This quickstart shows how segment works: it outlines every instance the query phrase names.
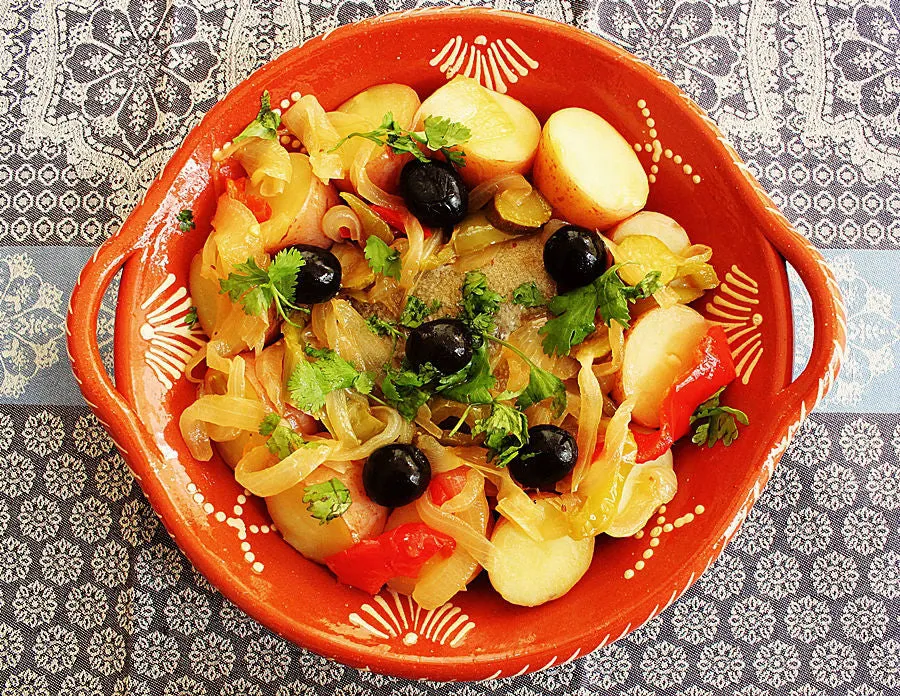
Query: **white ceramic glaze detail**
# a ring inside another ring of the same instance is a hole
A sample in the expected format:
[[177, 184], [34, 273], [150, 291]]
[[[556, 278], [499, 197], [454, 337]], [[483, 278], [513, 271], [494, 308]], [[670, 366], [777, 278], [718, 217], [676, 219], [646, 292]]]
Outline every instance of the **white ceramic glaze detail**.
[[511, 38], [503, 38], [489, 41], [485, 35], [478, 35], [470, 42], [458, 35], [449, 39], [429, 62], [430, 66], [438, 68], [448, 80], [458, 75], [472, 78], [486, 88], [505, 94], [509, 89], [508, 85], [517, 83], [520, 79], [539, 67], [539, 62], [535, 60]]

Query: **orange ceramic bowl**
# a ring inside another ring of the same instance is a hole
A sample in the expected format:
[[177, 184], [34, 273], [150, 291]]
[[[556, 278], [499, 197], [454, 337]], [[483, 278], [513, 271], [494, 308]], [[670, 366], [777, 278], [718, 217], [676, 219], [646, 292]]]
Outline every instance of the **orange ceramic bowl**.
[[[381, 17], [331, 32], [283, 55], [237, 87], [194, 129], [121, 230], [96, 251], [73, 292], [68, 322], [69, 346], [75, 374], [90, 406], [110, 432], [166, 527], [194, 565], [231, 600], [266, 626], [306, 648], [351, 665], [410, 678], [469, 680], [515, 675], [569, 661], [620, 638], [663, 610], [707, 569], [739, 527], [801, 422], [832, 383], [844, 348], [844, 323], [838, 290], [820, 256], [776, 210], [710, 120], [672, 84], [626, 52], [576, 29], [529, 16], [487, 10], [441, 9]], [[209, 175], [212, 151], [238, 134], [255, 115], [264, 88], [283, 106], [299, 93], [314, 93], [328, 109], [371, 84], [405, 82], [426, 95], [459, 71], [527, 103], [543, 121], [555, 109], [580, 105], [607, 118], [635, 147], [653, 183], [647, 208], [676, 217], [697, 243], [711, 244], [722, 287], [697, 305], [710, 320], [722, 323], [730, 338], [740, 378], [729, 388], [729, 402], [749, 413], [751, 424], [730, 448], [701, 449], [688, 443], [677, 445], [678, 496], [649, 524], [663, 527], [659, 544], [651, 549], [649, 538], [600, 539], [589, 573], [563, 598], [533, 609], [507, 605], [482, 577], [438, 611], [422, 611], [406, 598], [383, 592], [374, 598], [337, 582], [325, 568], [306, 560], [269, 529], [264, 502], [246, 497], [223, 462], [196, 462], [190, 456], [178, 429], [179, 414], [195, 398], [195, 388], [181, 376], [186, 358], [203, 338], [186, 330], [188, 262], [206, 238], [215, 202]], [[812, 358], [803, 373], [792, 382], [793, 342], [786, 262], [795, 268], [812, 297], [815, 332]], [[122, 267], [115, 333], [115, 385], [102, 367], [94, 331], [104, 290]], [[182, 208], [193, 208], [198, 227], [189, 233], [180, 233], [174, 219]]]

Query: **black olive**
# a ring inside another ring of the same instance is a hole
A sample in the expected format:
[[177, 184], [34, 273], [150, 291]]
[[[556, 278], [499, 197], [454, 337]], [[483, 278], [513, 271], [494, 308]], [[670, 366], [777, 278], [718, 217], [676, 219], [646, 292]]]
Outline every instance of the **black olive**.
[[342, 269], [339, 261], [335, 255], [326, 249], [308, 245], [293, 245], [293, 249], [299, 250], [304, 260], [304, 265], [299, 267], [295, 295], [293, 300], [295, 304], [315, 304], [325, 302], [336, 296], [341, 287]]
[[429, 461], [422, 451], [413, 445], [405, 444], [394, 444], [379, 448], [370, 455], [363, 468], [363, 483], [366, 494], [372, 501], [385, 507], [401, 507], [417, 499], [427, 490], [431, 477], [431, 469]]
[[460, 175], [450, 164], [440, 161], [421, 162], [417, 160], [412, 160], [404, 166], [401, 172], [399, 183], [402, 196], [411, 213], [425, 226], [439, 228], [451, 228], [462, 220], [468, 212], [468, 192]]
[[557, 284], [557, 289], [561, 293], [587, 285], [600, 276], [608, 267], [607, 256], [604, 244], [596, 233], [584, 228], [573, 225], [565, 225], [556, 231], [545, 243], [543, 257], [545, 269]]
[[441, 373], [445, 375], [453, 374], [464, 368], [473, 357], [473, 344], [471, 332], [463, 322], [457, 319], [445, 318], [429, 321], [410, 331], [406, 343], [406, 357], [411, 366], [418, 370], [428, 362]]
[[575, 466], [578, 456], [577, 443], [570, 433], [554, 425], [539, 425], [528, 429], [529, 441], [509, 464], [510, 475], [523, 487], [553, 490], [555, 484], [566, 476]]

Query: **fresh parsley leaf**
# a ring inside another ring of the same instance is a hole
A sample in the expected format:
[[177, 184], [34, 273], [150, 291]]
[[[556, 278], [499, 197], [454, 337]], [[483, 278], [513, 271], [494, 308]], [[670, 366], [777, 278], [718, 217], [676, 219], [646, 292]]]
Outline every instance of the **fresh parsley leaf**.
[[548, 301], [534, 281], [520, 284], [513, 292], [511, 299], [514, 304], [529, 308], [537, 307], [546, 305]]
[[178, 222], [179, 229], [183, 232], [187, 232], [195, 228], [196, 224], [193, 218], [193, 211], [190, 209], [182, 209], [176, 217]]
[[649, 272], [636, 286], [628, 286], [622, 281], [617, 272], [622, 264], [616, 264], [611, 267], [592, 284], [597, 289], [598, 307], [605, 324], [610, 325], [614, 319], [627, 329], [630, 323], [630, 312], [627, 304], [648, 297], [662, 287], [659, 282], [660, 271]]
[[709, 447], [713, 447], [720, 439], [726, 447], [739, 437], [738, 422], [746, 427], [749, 423], [749, 417], [741, 410], [719, 404], [721, 395], [726, 387], [722, 387], [708, 400], [699, 406], [690, 419], [691, 424], [699, 423], [692, 439], [693, 443], [701, 446], [705, 444]]
[[468, 141], [471, 136], [470, 130], [464, 125], [439, 116], [430, 116], [425, 119], [424, 131], [418, 132], [403, 129], [396, 122], [392, 113], [388, 112], [384, 115], [380, 126], [372, 131], [351, 133], [340, 140], [331, 150], [331, 153], [338, 149], [348, 140], [355, 137], [365, 138], [379, 145], [386, 146], [398, 154], [409, 153], [422, 162], [430, 161], [429, 157], [422, 151], [421, 146], [425, 146], [434, 151], [441, 151], [450, 162], [465, 167], [465, 152], [451, 149]]
[[489, 460], [494, 462], [498, 467], [505, 467], [517, 455], [519, 451], [528, 441], [528, 422], [524, 413], [510, 406], [498, 402], [494, 402], [488, 417], [476, 420], [472, 431], [472, 435], [485, 434], [484, 444], [489, 450]]
[[348, 488], [338, 478], [333, 478], [328, 481], [317, 484], [313, 484], [305, 487], [302, 502], [309, 504], [307, 508], [311, 516], [319, 520], [322, 525], [343, 515], [350, 507], [352, 503], [351, 496]]
[[317, 359], [313, 361], [302, 360], [298, 362], [288, 380], [288, 389], [291, 401], [297, 408], [309, 413], [317, 413], [323, 408], [327, 394], [340, 389], [354, 388], [365, 394], [370, 393], [373, 385], [373, 378], [370, 373], [358, 371], [350, 362], [343, 359], [333, 350], [323, 350], [307, 347], [305, 353]]
[[279, 114], [271, 110], [271, 99], [268, 91], [264, 91], [261, 96], [261, 106], [256, 118], [234, 139], [235, 143], [250, 137], [258, 137], [263, 139], [274, 140], [277, 136], [277, 130], [280, 125], [281, 120]]
[[398, 337], [402, 336], [402, 332], [397, 329], [394, 323], [383, 319], [375, 315], [371, 315], [366, 320], [366, 324], [371, 332], [378, 336], [387, 336]]
[[441, 302], [435, 299], [430, 306], [418, 297], [414, 295], [410, 295], [407, 299], [405, 306], [400, 316], [398, 323], [407, 328], [416, 328], [422, 325], [428, 317], [438, 311], [441, 307]]
[[294, 305], [292, 301], [297, 281], [297, 274], [305, 262], [300, 251], [296, 249], [290, 248], [278, 252], [267, 269], [261, 268], [252, 256], [244, 263], [235, 265], [235, 269], [226, 279], [220, 279], [220, 292], [228, 294], [232, 301], [240, 302], [246, 314], [258, 316], [266, 313], [273, 302], [279, 315], [291, 324], [286, 310], [307, 311], [307, 309]]
[[493, 398], [489, 390], [495, 386], [496, 380], [491, 371], [487, 346], [482, 342], [481, 346], [475, 350], [472, 358], [467, 366], [458, 372], [440, 378], [438, 382], [437, 391], [445, 398], [467, 404], [487, 404], [492, 402]]
[[590, 284], [556, 296], [549, 303], [550, 312], [555, 315], [538, 332], [544, 336], [543, 347], [546, 354], [568, 355], [572, 347], [584, 341], [595, 329], [596, 314], [599, 309], [602, 320], [609, 326], [614, 319], [627, 329], [630, 325], [630, 313], [628, 304], [649, 296], [660, 288], [658, 271], [650, 272], [636, 286], [628, 286], [619, 277], [617, 272], [621, 264], [616, 264]]
[[187, 314], [185, 315], [184, 320], [185, 324], [191, 328], [194, 328], [199, 322], [197, 312], [197, 308], [194, 306], [190, 306]]
[[502, 296], [489, 288], [486, 277], [481, 271], [471, 271], [466, 274], [462, 289], [462, 304], [463, 320], [467, 323], [478, 333], [491, 333], [495, 328], [494, 318], [503, 300]]
[[259, 434], [266, 436], [271, 435], [279, 425], [281, 420], [280, 416], [276, 413], [270, 413], [260, 423], [258, 430]]
[[372, 271], [399, 280], [401, 275], [402, 269], [399, 251], [392, 249], [381, 239], [373, 235], [367, 238], [364, 254]]

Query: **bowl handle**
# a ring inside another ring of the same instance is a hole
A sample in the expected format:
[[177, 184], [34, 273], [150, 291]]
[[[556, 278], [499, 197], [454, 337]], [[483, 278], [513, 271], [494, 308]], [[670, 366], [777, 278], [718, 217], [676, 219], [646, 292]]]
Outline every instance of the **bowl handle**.
[[819, 403], [834, 383], [843, 360], [846, 342], [846, 326], [844, 304], [837, 284], [823, 257], [811, 243], [795, 231], [790, 224], [771, 202], [765, 199], [766, 207], [778, 217], [766, 235], [769, 240], [798, 274], [811, 298], [813, 325], [813, 340], [810, 358], [806, 366], [793, 382], [784, 389], [784, 413], [799, 414], [801, 421]]
[[[96, 335], [99, 312], [106, 289], [120, 269], [133, 254], [142, 250], [139, 240], [143, 225], [130, 223], [99, 247], [83, 269], [71, 295], [66, 324], [67, 348], [74, 375], [88, 405], [113, 438], [114, 442], [125, 458], [158, 451], [156, 446], [123, 395], [118, 391], [103, 364]], [[128, 464], [137, 477], [132, 462]]]

